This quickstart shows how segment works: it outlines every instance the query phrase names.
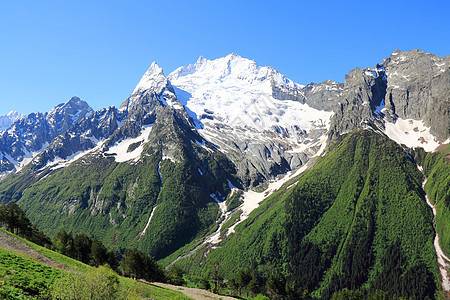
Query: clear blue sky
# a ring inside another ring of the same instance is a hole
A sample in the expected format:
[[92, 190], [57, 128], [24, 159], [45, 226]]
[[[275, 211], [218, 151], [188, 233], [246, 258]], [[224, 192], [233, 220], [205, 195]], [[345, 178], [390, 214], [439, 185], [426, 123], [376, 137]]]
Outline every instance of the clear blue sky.
[[27, 113], [38, 111], [44, 112], [75, 95], [85, 100], [96, 110], [113, 104], [117, 106], [127, 98], [152, 61], [157, 61], [167, 75], [179, 66], [194, 63], [200, 55], [213, 60], [233, 52], [254, 60], [260, 65], [270, 65], [298, 83], [320, 82], [327, 79], [343, 82], [345, 74], [355, 67], [373, 66], [397, 49], [405, 51], [416, 48], [442, 56], [450, 55], [450, 5], [448, 0], [424, 1], [213, 1], [2, 1], [0, 5], [0, 116], [12, 110]]

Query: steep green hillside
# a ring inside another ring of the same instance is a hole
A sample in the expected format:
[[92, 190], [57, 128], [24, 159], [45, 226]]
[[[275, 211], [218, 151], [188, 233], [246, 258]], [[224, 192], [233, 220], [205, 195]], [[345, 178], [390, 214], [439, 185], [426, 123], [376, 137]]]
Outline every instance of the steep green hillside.
[[50, 288], [56, 278], [60, 275], [61, 271], [41, 264], [32, 260], [16, 254], [10, 251], [0, 248], [0, 282], [0, 299], [31, 299], [35, 297], [40, 297], [44, 298], [49, 296], [50, 292]]
[[424, 172], [428, 179], [426, 184], [425, 189], [430, 198], [430, 200], [436, 207], [436, 226], [439, 236], [439, 242], [442, 249], [446, 254], [448, 256], [450, 256], [450, 147], [447, 146], [443, 152], [430, 153], [425, 157], [424, 168]]
[[[26, 213], [29, 219], [47, 234], [53, 237], [61, 228], [74, 233], [82, 232], [101, 240], [111, 248], [119, 249], [136, 247], [156, 258], [162, 258], [192, 240], [195, 236], [204, 234], [215, 221], [218, 214], [218, 205], [210, 196], [211, 192], [226, 195], [229, 191], [227, 179], [233, 180], [234, 171], [230, 162], [210, 145], [201, 145], [202, 138], [185, 124], [180, 115], [168, 113], [154, 123], [149, 139], [138, 162], [119, 162], [103, 151], [94, 151], [64, 168], [52, 170], [34, 170], [30, 167], [25, 171], [1, 181], [0, 186], [0, 202], [17, 202]], [[146, 226], [151, 215], [151, 222]]]
[[330, 299], [335, 291], [344, 289], [383, 290], [389, 294], [420, 299], [433, 298], [438, 286], [438, 272], [433, 245], [434, 232], [432, 224], [432, 213], [424, 199], [421, 186], [422, 176], [415, 163], [403, 149], [388, 139], [369, 130], [361, 130], [347, 135], [330, 147], [329, 153], [317, 161], [315, 166], [301, 177], [295, 187], [289, 189], [288, 184], [281, 190], [264, 201], [260, 207], [252, 213], [248, 219], [236, 227], [236, 233], [225, 239], [218, 249], [201, 248], [192, 256], [177, 263], [193, 274], [209, 274], [212, 262], [219, 262], [221, 272], [227, 278], [236, 277], [237, 267], [255, 269], [263, 282], [273, 273], [281, 274], [284, 279], [295, 283], [296, 289], [314, 291], [313, 295]]

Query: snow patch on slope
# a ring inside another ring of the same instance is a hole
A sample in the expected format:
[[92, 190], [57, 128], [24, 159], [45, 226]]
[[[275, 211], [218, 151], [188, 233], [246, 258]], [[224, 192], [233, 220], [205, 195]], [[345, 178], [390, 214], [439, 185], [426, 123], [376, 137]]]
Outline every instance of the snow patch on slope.
[[[439, 243], [439, 236], [436, 230], [434, 242], [434, 246], [436, 253], [438, 264], [442, 279], [442, 286], [444, 291], [450, 291], [450, 279], [448, 271], [450, 267], [450, 259], [444, 253]], [[432, 210], [434, 218], [433, 219], [433, 225], [435, 228], [435, 220], [437, 211], [435, 205], [432, 204], [427, 194], [425, 194], [426, 203], [429, 205]], [[423, 190], [427, 181], [426, 177], [422, 184]], [[423, 167], [418, 166], [419, 170], [423, 173]]]
[[425, 126], [422, 120], [404, 119], [398, 118], [395, 123], [387, 122], [385, 124], [385, 133], [389, 138], [393, 140], [399, 144], [403, 144], [408, 147], [413, 148], [422, 147], [425, 151], [430, 152], [434, 151], [440, 144], [434, 136], [430, 132], [430, 128]]
[[[106, 153], [109, 154], [114, 155], [116, 162], [124, 162], [132, 160], [138, 160], [142, 153], [144, 145], [148, 140], [149, 135], [152, 129], [152, 125], [147, 125], [149, 126], [144, 126], [139, 136], [135, 138], [130, 138], [122, 141], [109, 149]], [[131, 151], [130, 146], [137, 143], [140, 143], [137, 147]]]
[[41, 152], [46, 149], [49, 145], [48, 141], [47, 143], [46, 141], [38, 151], [29, 151], [24, 148], [23, 147], [23, 151], [25, 154], [20, 162], [17, 162], [15, 163], [16, 167], [16, 171], [20, 171], [23, 167], [29, 163]]
[[278, 190], [288, 181], [304, 172], [310, 165], [305, 165], [294, 172], [289, 172], [283, 177], [281, 179], [270, 182], [268, 187], [265, 191], [261, 192], [257, 192], [250, 190], [244, 192], [242, 196], [243, 204], [239, 207], [242, 211], [239, 221], [232, 226], [228, 229], [227, 234], [228, 235], [235, 232], [235, 227], [246, 219], [247, 219], [251, 212], [258, 208], [261, 202], [268, 197], [273, 193]]
[[145, 236], [145, 233], [153, 217], [155, 210], [157, 206], [155, 204], [155, 208], [154, 206], [151, 212], [147, 223], [144, 229], [140, 235], [142, 237], [144, 234]]

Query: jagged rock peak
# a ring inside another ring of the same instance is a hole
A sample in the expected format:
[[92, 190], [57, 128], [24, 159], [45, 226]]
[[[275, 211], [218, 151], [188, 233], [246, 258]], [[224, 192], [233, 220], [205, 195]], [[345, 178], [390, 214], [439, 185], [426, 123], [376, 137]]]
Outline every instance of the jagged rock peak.
[[25, 118], [25, 115], [21, 114], [16, 111], [11, 111], [5, 116], [0, 116], [0, 131], [2, 131], [8, 128], [15, 122], [21, 119]]
[[56, 118], [62, 117], [66, 118], [70, 116], [73, 120], [72, 124], [77, 122], [83, 118], [88, 117], [94, 113], [93, 109], [89, 105], [88, 103], [75, 96], [66, 102], [60, 104], [56, 106], [46, 114], [46, 119], [50, 121]]
[[154, 92], [158, 94], [166, 87], [168, 83], [167, 79], [164, 74], [162, 68], [158, 66], [157, 62], [153, 62], [141, 79], [135, 88], [132, 94], [137, 94], [146, 91]]

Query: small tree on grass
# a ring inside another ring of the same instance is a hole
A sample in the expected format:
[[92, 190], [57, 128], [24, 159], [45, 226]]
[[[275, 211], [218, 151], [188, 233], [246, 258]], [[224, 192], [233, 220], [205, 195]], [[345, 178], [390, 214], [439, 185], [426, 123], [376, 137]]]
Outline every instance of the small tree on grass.
[[185, 284], [185, 281], [183, 277], [183, 271], [180, 267], [176, 265], [173, 265], [168, 269], [167, 274], [168, 281], [172, 284], [177, 285], [181, 285]]
[[239, 289], [239, 294], [243, 293], [242, 292], [242, 290], [246, 290], [248, 285], [252, 279], [252, 275], [251, 275], [250, 271], [244, 269], [240, 269], [236, 276], [236, 281], [238, 285]]
[[91, 252], [92, 241], [87, 235], [83, 233], [80, 233], [75, 236], [73, 243], [73, 246], [74, 258], [84, 263], [89, 264], [90, 260]]
[[102, 265], [103, 265], [109, 262], [109, 256], [108, 252], [106, 248], [100, 240], [94, 239], [92, 242], [91, 251], [91, 255], [90, 253], [91, 259], [90, 264], [97, 267], [97, 266]]
[[285, 292], [285, 283], [283, 279], [280, 275], [276, 273], [272, 273], [269, 277], [266, 283], [266, 287], [267, 291], [268, 292], [271, 299], [283, 299], [286, 293]]
[[200, 283], [200, 288], [206, 290], [211, 290], [211, 285], [209, 279], [205, 277], [202, 277]]
[[162, 270], [154, 260], [152, 257], [139, 251], [135, 249], [133, 250], [127, 250], [125, 255], [120, 264], [122, 271], [123, 275], [131, 277], [137, 279], [144, 279], [148, 281], [165, 281], [165, 277]]

